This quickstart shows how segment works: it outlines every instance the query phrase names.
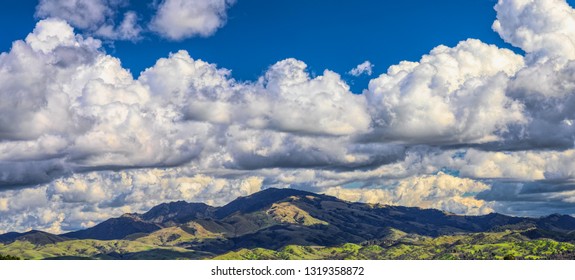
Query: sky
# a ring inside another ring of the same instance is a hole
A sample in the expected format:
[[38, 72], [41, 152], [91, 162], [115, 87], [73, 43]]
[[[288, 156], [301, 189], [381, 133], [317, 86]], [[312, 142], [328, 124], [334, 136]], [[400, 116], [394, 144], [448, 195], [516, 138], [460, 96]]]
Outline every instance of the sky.
[[479, 215], [494, 212], [520, 216], [539, 216], [558, 213], [575, 215], [575, 27], [575, 11], [566, 0], [372, 1], [333, 1], [195, 0], [90, 0], [29, 0], [5, 3], [0, 16], [0, 232], [36, 229], [57, 233], [80, 229], [128, 212], [143, 212], [162, 202], [181, 200], [219, 205], [269, 187], [296, 188], [333, 195], [345, 200], [438, 209], [458, 214]]
[[[384, 73], [388, 67], [404, 60], [416, 61], [433, 48], [441, 44], [452, 46], [467, 38], [477, 38], [487, 43], [513, 49], [490, 29], [495, 13], [493, 1], [481, 0], [459, 1], [455, 0], [425, 1], [416, 0], [398, 1], [375, 1], [371, 0], [343, 1], [336, 5], [324, 0], [309, 1], [303, 0], [278, 1], [252, 0], [235, 2], [227, 11], [226, 24], [209, 37], [195, 36], [174, 40], [153, 34], [148, 30], [143, 30], [139, 40], [121, 40], [107, 41], [105, 47], [107, 53], [121, 58], [122, 66], [130, 70], [136, 79], [140, 72], [153, 65], [157, 59], [182, 49], [187, 50], [192, 56], [231, 70], [235, 79], [245, 81], [256, 80], [269, 66], [282, 59], [295, 58], [306, 62], [311, 72], [320, 74], [325, 68], [342, 74], [355, 93], [361, 93], [369, 81], [368, 75], [357, 77], [345, 73], [367, 60], [373, 64], [377, 73]], [[0, 50], [8, 50], [13, 41], [24, 38], [34, 27], [39, 17], [34, 17], [37, 0], [24, 0], [7, 4], [9, 8], [1, 11], [0, 25], [17, 27], [1, 31]], [[154, 15], [153, 1], [132, 1], [128, 7], [120, 6], [113, 19], [120, 22], [124, 13], [131, 10], [136, 11], [142, 25]]]

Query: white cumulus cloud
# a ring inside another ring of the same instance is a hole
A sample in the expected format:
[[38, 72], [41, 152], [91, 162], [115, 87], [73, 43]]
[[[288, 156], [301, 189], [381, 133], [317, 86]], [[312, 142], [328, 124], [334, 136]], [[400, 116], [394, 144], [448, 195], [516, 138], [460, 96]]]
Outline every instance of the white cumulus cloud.
[[493, 29], [506, 41], [537, 57], [553, 58], [558, 56], [570, 59], [575, 59], [575, 26], [575, 12], [565, 0], [500, 0], [494, 9], [497, 11], [497, 19], [493, 25]]
[[164, 202], [185, 200], [192, 202], [203, 202], [214, 206], [218, 206], [229, 202], [239, 196], [245, 196], [261, 190], [263, 178], [253, 176], [247, 176], [235, 179], [222, 179], [200, 174], [187, 174], [188, 170], [184, 169], [150, 170], [132, 170], [117, 172], [105, 172], [78, 174], [67, 178], [59, 179], [49, 184], [22, 190], [12, 190], [0, 192], [0, 232], [19, 231], [38, 229], [56, 233], [92, 226], [106, 219], [119, 216], [125, 213], [144, 212], [157, 205]]
[[377, 131], [379, 139], [396, 140], [419, 143], [480, 143], [500, 140], [499, 134], [507, 130], [508, 125], [525, 122], [522, 104], [506, 96], [506, 88], [510, 77], [524, 66], [523, 58], [507, 49], [502, 49], [474, 40], [461, 41], [455, 48], [439, 46], [423, 57], [420, 62], [404, 62], [390, 67], [387, 73], [370, 81], [366, 94]]
[[358, 201], [368, 203], [377, 203], [389, 205], [399, 205], [406, 206], [438, 209], [458, 214], [475, 215], [480, 215], [492, 212], [491, 204], [481, 200], [475, 199], [472, 194], [491, 189], [486, 184], [468, 179], [454, 177], [446, 174], [441, 173], [436, 175], [409, 178], [399, 181], [398, 185], [387, 189], [367, 188], [357, 189], [337, 187], [328, 188], [324, 193], [335, 196], [348, 201]]
[[157, 13], [150, 22], [150, 29], [163, 37], [173, 40], [179, 40], [191, 37], [199, 36], [206, 37], [213, 34], [227, 22], [227, 11], [229, 7], [235, 3], [235, 0], [197, 0], [193, 1], [179, 0], [162, 0], [157, 9]]
[[126, 12], [122, 21], [118, 25], [114, 23], [116, 11], [119, 7], [128, 6], [128, 0], [40, 0], [36, 8], [36, 16], [42, 18], [56, 18], [63, 19], [71, 25], [87, 32], [106, 39], [117, 40], [134, 40], [139, 38], [142, 28], [138, 25], [136, 13], [132, 11]]
[[362, 75], [365, 74], [369, 76], [371, 76], [373, 72], [373, 69], [374, 65], [369, 61], [365, 61], [349, 71], [349, 74], [357, 77]]

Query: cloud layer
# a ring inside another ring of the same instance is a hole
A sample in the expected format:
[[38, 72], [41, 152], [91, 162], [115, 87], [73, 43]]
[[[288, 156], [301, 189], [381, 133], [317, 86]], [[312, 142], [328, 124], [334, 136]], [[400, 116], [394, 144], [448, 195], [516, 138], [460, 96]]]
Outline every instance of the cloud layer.
[[473, 195], [491, 188], [486, 184], [468, 179], [459, 178], [442, 173], [437, 175], [408, 178], [399, 182], [397, 185], [383, 189], [359, 189], [336, 187], [331, 187], [326, 190], [326, 194], [336, 196], [349, 201], [359, 201], [367, 203], [378, 203], [388, 205], [399, 205], [403, 206], [441, 209], [452, 213], [474, 215], [486, 214], [493, 211], [489, 203], [474, 198]]
[[[497, 19], [492, 27], [503, 39], [527, 52], [523, 55], [469, 38], [452, 47], [438, 46], [416, 62], [403, 61], [372, 80], [362, 94], [353, 94], [339, 74], [327, 69], [319, 75], [309, 74], [305, 62], [291, 58], [274, 63], [255, 81], [237, 82], [228, 70], [190, 56], [186, 51], [179, 51], [162, 58], [136, 78], [121, 66], [120, 60], [102, 51], [102, 42], [87, 34], [108, 38], [136, 37], [137, 15], [127, 12], [123, 18], [127, 23], [109, 25], [115, 5], [123, 5], [122, 1], [74, 1], [40, 1], [37, 13], [42, 19], [24, 40], [14, 42], [10, 51], [0, 53], [0, 168], [0, 228], [7, 230], [44, 229], [56, 232], [81, 228], [124, 212], [143, 211], [160, 202], [182, 199], [220, 204], [267, 187], [292, 187], [327, 193], [351, 200], [435, 208], [462, 214], [481, 214], [493, 211], [521, 215], [541, 215], [555, 212], [575, 214], [574, 186], [575, 54], [571, 48], [575, 38], [572, 26], [574, 11], [564, 0], [502, 0], [496, 5]], [[198, 1], [193, 4], [167, 0], [158, 3], [158, 13], [151, 24], [156, 31], [173, 40], [212, 34], [224, 24], [230, 1]], [[179, 26], [159, 22], [173, 20], [175, 11], [186, 17], [200, 13], [205, 16]], [[73, 13], [77, 8], [93, 10], [91, 14]], [[72, 27], [90, 31], [80, 36]], [[361, 74], [371, 67], [357, 67]]]
[[57, 233], [92, 226], [99, 222], [112, 216], [119, 216], [125, 213], [143, 212], [158, 204], [168, 201], [176, 201], [183, 200], [207, 203], [211, 205], [221, 205], [228, 202], [237, 197], [251, 194], [261, 189], [263, 179], [258, 177], [248, 177], [236, 180], [227, 180], [201, 175], [186, 176], [186, 169], [175, 169], [169, 170], [149, 169], [147, 170], [131, 170], [116, 172], [101, 172], [76, 175], [56, 180], [49, 184], [19, 191], [6, 191], [0, 193], [0, 212], [3, 217], [0, 221], [0, 227], [4, 232], [38, 229]]

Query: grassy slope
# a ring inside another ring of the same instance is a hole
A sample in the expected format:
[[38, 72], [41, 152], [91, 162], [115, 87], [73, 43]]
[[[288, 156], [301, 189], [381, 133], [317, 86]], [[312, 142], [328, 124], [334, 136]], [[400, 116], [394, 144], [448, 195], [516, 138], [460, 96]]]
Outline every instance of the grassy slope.
[[[134, 240], [117, 240], [109, 241], [87, 240], [74, 240], [45, 245], [37, 245], [24, 241], [18, 241], [5, 245], [0, 244], [0, 254], [14, 256], [25, 259], [64, 258], [68, 257], [96, 259], [204, 259], [208, 258], [219, 259], [245, 259], [250, 260], [261, 259], [372, 259], [502, 259], [511, 257], [518, 259], [544, 259], [551, 256], [575, 254], [575, 244], [546, 239], [530, 240], [516, 232], [511, 231], [450, 236], [443, 236], [435, 238], [407, 234], [391, 229], [388, 238], [369, 244], [359, 245], [350, 243], [334, 247], [288, 245], [277, 251], [266, 249], [242, 249], [215, 256], [202, 252], [190, 250], [170, 245], [214, 236], [197, 225], [190, 225], [187, 229], [173, 228]], [[178, 235], [176, 239], [170, 240], [170, 235]]]
[[391, 245], [369, 245], [345, 244], [341, 246], [333, 247], [303, 246], [287, 246], [277, 251], [262, 249], [245, 249], [220, 255], [214, 259], [333, 259], [366, 259], [370, 260], [377, 259], [385, 260], [392, 259], [501, 259], [512, 257], [516, 259], [544, 259], [550, 256], [567, 253], [575, 251], [575, 245], [564, 242], [558, 242], [550, 239], [528, 240], [516, 233], [510, 231], [498, 233], [485, 233], [455, 236], [444, 236], [436, 238], [421, 237], [405, 235]]
[[208, 231], [202, 226], [194, 222], [190, 222], [184, 226], [165, 228], [141, 237], [134, 239], [135, 241], [150, 245], [161, 246], [180, 246], [189, 242], [205, 240], [206, 239], [222, 238], [222, 234], [213, 233]]
[[23, 241], [17, 241], [6, 245], [0, 244], [0, 253], [19, 257], [23, 259], [35, 259], [58, 258], [68, 257], [98, 259], [194, 259], [206, 257], [207, 254], [176, 247], [165, 247], [141, 243], [142, 242], [123, 240], [102, 241], [96, 240], [73, 240], [54, 244], [42, 245], [35, 245], [29, 242]]

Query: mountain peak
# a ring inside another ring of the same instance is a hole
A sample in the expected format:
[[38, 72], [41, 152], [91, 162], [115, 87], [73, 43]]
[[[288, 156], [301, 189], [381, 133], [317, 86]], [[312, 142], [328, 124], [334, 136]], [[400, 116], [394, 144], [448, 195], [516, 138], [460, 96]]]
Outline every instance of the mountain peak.
[[156, 223], [170, 224], [172, 223], [176, 224], [188, 222], [193, 219], [210, 217], [214, 207], [208, 205], [203, 203], [190, 203], [183, 201], [172, 202], [159, 204], [140, 216], [143, 220]]
[[141, 220], [141, 219], [137, 213], [125, 213], [120, 216], [120, 218], [130, 218], [136, 220]]
[[69, 240], [69, 238], [64, 237], [56, 235], [42, 231], [36, 230], [32, 230], [24, 233], [11, 232], [6, 234], [0, 235], [0, 243], [11, 243], [17, 241], [26, 241], [32, 243], [36, 245], [43, 245], [52, 244], [60, 242]]
[[297, 189], [285, 188], [268, 188], [248, 196], [237, 198], [240, 199], [263, 200], [276, 200], [273, 202], [278, 202], [282, 200], [286, 199], [290, 197], [317, 197], [328, 198], [329, 196], [324, 195], [302, 190]]
[[226, 205], [220, 208], [216, 212], [216, 217], [220, 219], [236, 212], [247, 213], [259, 210], [265, 207], [294, 196], [296, 197], [311, 196], [315, 197], [324, 196], [302, 190], [282, 188], [284, 189], [276, 188], [269, 188], [248, 196], [240, 197]]
[[95, 239], [104, 240], [121, 239], [131, 234], [143, 232], [148, 233], [161, 229], [161, 226], [134, 217], [134, 214], [124, 215], [118, 218], [111, 218], [91, 228], [67, 233], [60, 236], [71, 238], [86, 239]]
[[555, 230], [558, 228], [563, 228], [561, 229], [566, 230], [570, 231], [575, 230], [575, 219], [573, 216], [567, 215], [557, 214], [554, 214], [541, 218], [538, 220], [538, 224], [543, 228]]

